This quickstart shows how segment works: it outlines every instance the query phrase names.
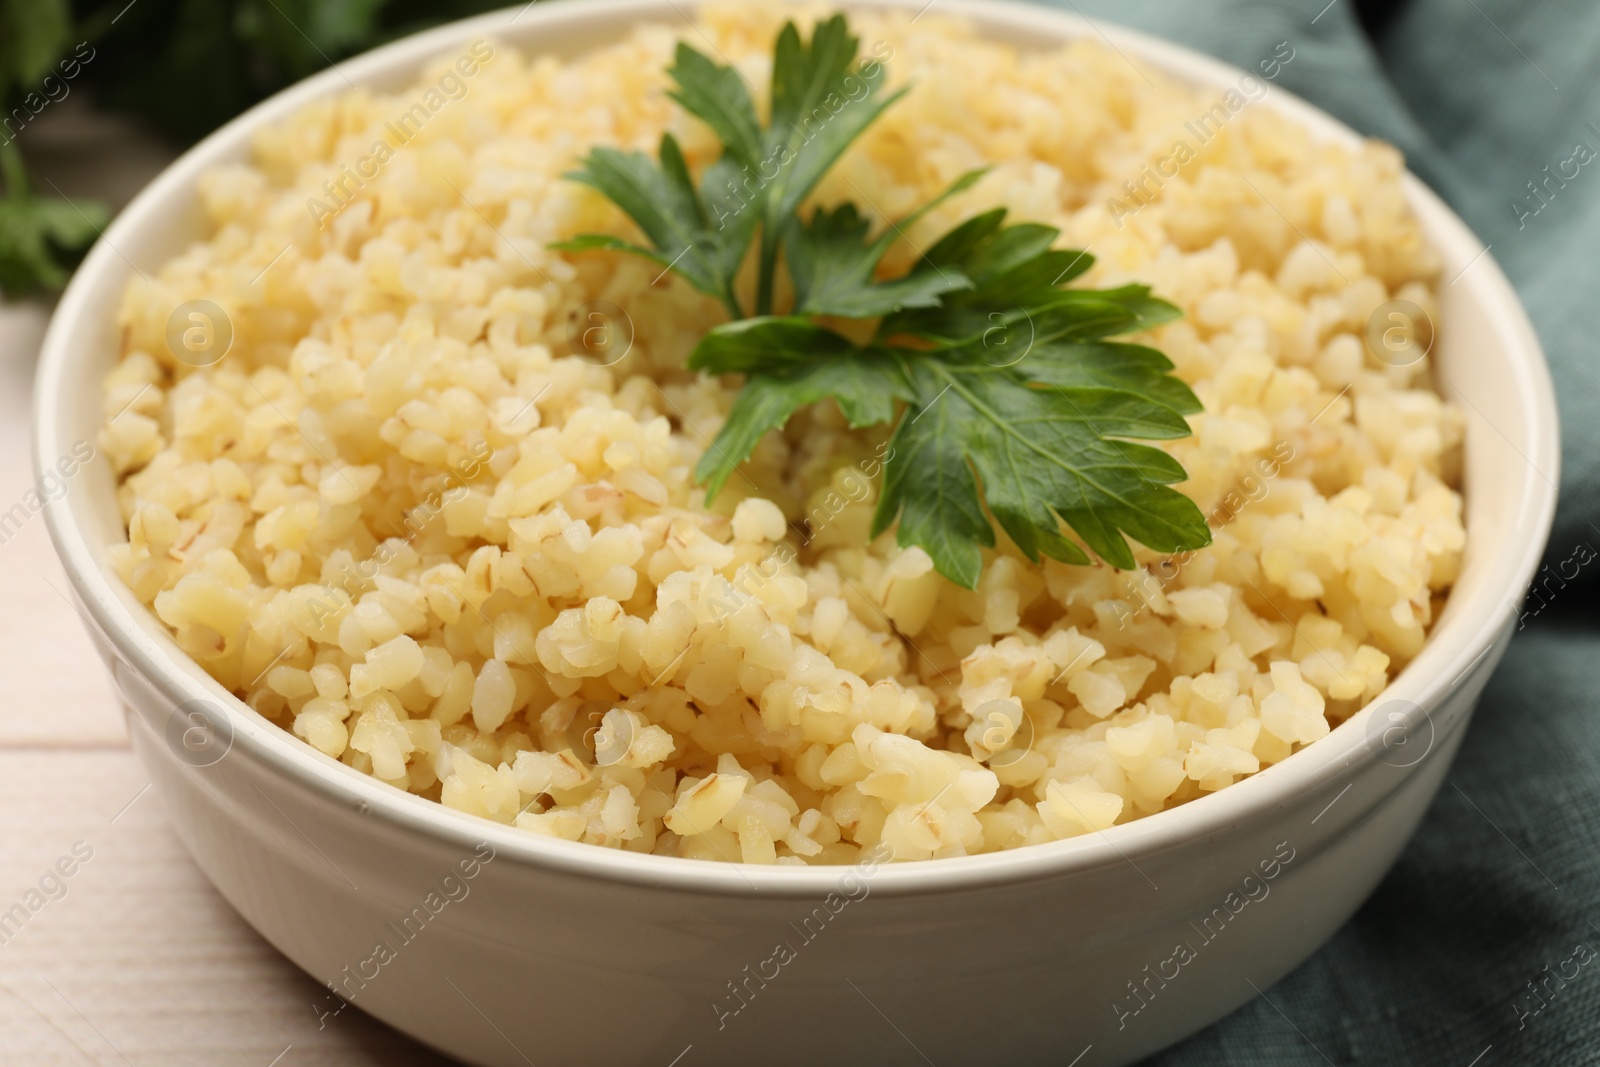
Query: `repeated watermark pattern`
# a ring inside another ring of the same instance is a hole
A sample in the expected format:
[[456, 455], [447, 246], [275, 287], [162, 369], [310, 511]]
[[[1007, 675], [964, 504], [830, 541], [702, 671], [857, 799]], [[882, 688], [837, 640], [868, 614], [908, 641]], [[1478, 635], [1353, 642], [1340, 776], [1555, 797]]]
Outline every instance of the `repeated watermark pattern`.
[[184, 702], [175, 706], [168, 716], [165, 732], [165, 739], [169, 748], [183, 763], [195, 768], [206, 768], [214, 765], [227, 755], [232, 746], [234, 735], [233, 727], [221, 706], [209, 700], [199, 699]]
[[75, 442], [69, 452], [57, 458], [56, 462], [42, 470], [35, 485], [26, 490], [19, 501], [0, 512], [0, 546], [8, 544], [33, 517], [43, 511], [46, 503], [61, 499], [67, 494], [70, 482], [96, 455], [94, 447], [86, 439]]
[[617, 304], [606, 300], [592, 300], [572, 309], [567, 316], [568, 327], [567, 336], [570, 353], [588, 363], [601, 368], [614, 366], [628, 356], [632, 350], [636, 333], [631, 316]]
[[231, 318], [219, 305], [209, 299], [197, 299], [178, 304], [169, 316], [165, 334], [168, 349], [176, 359], [192, 367], [207, 367], [219, 362], [231, 350], [234, 334]]
[[[1235, 487], [1225, 493], [1207, 517], [1208, 526], [1215, 531], [1227, 526], [1251, 505], [1261, 503], [1270, 495], [1273, 482], [1283, 468], [1296, 458], [1296, 450], [1287, 440], [1279, 440], [1265, 456], [1257, 458], [1239, 478]], [[1112, 607], [1120, 631], [1153, 607], [1158, 597], [1178, 576], [1186, 565], [1193, 560], [1197, 550], [1187, 550], [1161, 559], [1150, 568], [1124, 573], [1120, 579], [1123, 590], [1134, 599], [1136, 607], [1123, 602], [1113, 602]]]
[[1366, 739], [1369, 749], [1381, 753], [1380, 760], [1387, 765], [1398, 768], [1408, 768], [1417, 764], [1431, 752], [1437, 734], [1429, 711], [1412, 701], [1396, 697], [1370, 709], [1366, 727]]
[[774, 547], [773, 551], [754, 567], [742, 568], [725, 593], [721, 591], [714, 593], [709, 606], [713, 619], [719, 620], [735, 613], [752, 600], [756, 593], [779, 575], [784, 567], [797, 559], [797, 552], [786, 542], [780, 542]]
[[[989, 312], [988, 319], [992, 324], [981, 334], [981, 345], [978, 355], [988, 365], [1001, 369], [1018, 364], [1032, 352], [1037, 336], [1036, 328], [1030, 311], [1024, 307], [1016, 307], [1011, 313]], [[1012, 337], [1012, 327], [1016, 325], [1014, 315], [1019, 312], [1023, 315], [1023, 320], [1027, 327], [1027, 340], [1023, 345], [1015, 344]], [[935, 403], [949, 390], [948, 386], [939, 395]]]
[[72, 845], [70, 851], [62, 855], [38, 877], [34, 885], [24, 892], [20, 898], [0, 914], [0, 947], [7, 945], [18, 936], [34, 917], [51, 904], [64, 899], [69, 893], [71, 880], [95, 855], [93, 847], [85, 841], [79, 840]]
[[[405, 536], [386, 539], [378, 544], [371, 555], [362, 561], [346, 564], [340, 573], [337, 588], [351, 601], [357, 600], [363, 591], [399, 553], [442, 513], [444, 506], [461, 498], [468, 490], [468, 484], [490, 457], [491, 451], [486, 442], [479, 440], [472, 445], [467, 456], [458, 461], [447, 475], [443, 486], [433, 490], [421, 501], [402, 514]], [[318, 586], [309, 603], [313, 623], [320, 626], [328, 616], [342, 611], [345, 605], [325, 582]]]
[[895, 451], [887, 440], [878, 446], [871, 457], [853, 466], [838, 476], [839, 488], [829, 490], [808, 513], [805, 520], [804, 543], [809, 544], [852, 503], [863, 503], [872, 495], [872, 484], [885, 465], [893, 459]]
[[1519, 231], [1525, 229], [1529, 220], [1537, 216], [1556, 199], [1568, 184], [1581, 176], [1583, 167], [1596, 158], [1598, 152], [1583, 140], [1573, 144], [1570, 154], [1553, 165], [1546, 163], [1536, 175], [1525, 182], [1526, 196], [1520, 194], [1509, 201], [1509, 207]]
[[783, 968], [798, 958], [801, 950], [814, 941], [852, 904], [864, 900], [870, 893], [869, 880], [880, 865], [893, 857], [892, 850], [882, 841], [864, 851], [860, 859], [841, 876], [837, 889], [825, 895], [821, 902], [796, 921], [791, 920], [787, 926], [796, 936], [796, 942], [787, 939], [777, 942], [768, 956], [754, 964], [747, 964], [737, 977], [727, 981], [728, 995], [710, 1004], [719, 1030], [725, 1029], [729, 1021], [744, 1011], [768, 985], [781, 977]]
[[[585, 712], [574, 715], [564, 734], [568, 749], [573, 756], [591, 768], [602, 768], [615, 765], [626, 756], [635, 739], [635, 718], [616, 709], [607, 709], [602, 706], [592, 706]], [[535, 796], [522, 810], [526, 810], [540, 798]]]
[[307, 210], [319, 229], [324, 227], [349, 205], [395, 156], [398, 150], [408, 145], [447, 104], [463, 99], [469, 92], [468, 81], [495, 57], [495, 50], [487, 41], [480, 39], [471, 43], [466, 52], [456, 59], [452, 67], [407, 108], [383, 125], [388, 138], [375, 141], [368, 152], [351, 164], [340, 164], [337, 178], [325, 180], [321, 188], [327, 199], [312, 196], [306, 200]]
[[1408, 367], [1425, 358], [1431, 350], [1436, 333], [1432, 319], [1423, 308], [1408, 299], [1392, 299], [1381, 304], [1369, 315], [1365, 329], [1366, 348], [1379, 362], [1392, 367]]
[[96, 57], [96, 50], [84, 40], [76, 46], [72, 55], [59, 61], [54, 71], [43, 76], [38, 90], [28, 92], [10, 112], [0, 117], [0, 147], [11, 144], [31, 122], [50, 105], [65, 100], [71, 91], [71, 82], [78, 77], [84, 67]]
[[[863, 503], [871, 497], [872, 481], [895, 453], [887, 441], [877, 447], [872, 456], [839, 474], [840, 488], [830, 489], [804, 519], [791, 524], [801, 530], [803, 546], [809, 544], [852, 503]], [[736, 612], [789, 565], [798, 559], [798, 552], [786, 541], [781, 541], [754, 567], [742, 568], [726, 590], [713, 593], [710, 608], [714, 619], [721, 619]]]
[[[1544, 564], [1529, 585], [1523, 598], [1508, 600], [1508, 605], [1517, 616], [1519, 631], [1525, 627], [1529, 619], [1537, 617], [1579, 574], [1581, 569], [1596, 558], [1596, 550], [1585, 540], [1577, 544], [1565, 559], [1554, 565]], [[1550, 588], [1553, 581], [1555, 588]]]
[[319, 1021], [318, 1030], [326, 1027], [328, 1019], [339, 1015], [368, 984], [377, 980], [383, 973], [383, 968], [393, 963], [404, 949], [417, 939], [450, 905], [465, 902], [471, 891], [470, 883], [497, 856], [494, 847], [483, 841], [477, 845], [472, 855], [459, 861], [440, 878], [436, 888], [432, 889], [407, 912], [385, 925], [393, 937], [376, 942], [368, 955], [342, 968], [338, 977], [326, 983], [329, 994], [313, 1006]]
[[1198, 925], [1192, 920], [1188, 923], [1196, 936], [1194, 941], [1184, 938], [1175, 945], [1169, 955], [1152, 965], [1147, 963], [1138, 976], [1127, 981], [1128, 997], [1112, 1002], [1111, 1009], [1118, 1021], [1118, 1030], [1124, 1029], [1129, 1019], [1139, 1015], [1157, 999], [1159, 993], [1183, 974], [1183, 968], [1199, 959], [1204, 949], [1216, 941], [1250, 905], [1263, 903], [1271, 893], [1271, 884], [1296, 857], [1296, 851], [1286, 840], [1275, 845], [1273, 854], [1257, 864], [1256, 869], [1245, 875], [1237, 888], [1229, 891], [1220, 902], [1200, 919]]
[[1019, 762], [1031, 751], [1036, 735], [1036, 728], [1032, 718], [1017, 699], [1011, 698], [986, 701], [972, 711], [973, 721], [985, 724], [981, 737], [982, 746], [993, 754], [982, 761], [991, 768], [1004, 768]]
[[809, 144], [846, 108], [867, 98], [871, 91], [872, 83], [880, 77], [883, 65], [894, 57], [894, 49], [881, 39], [872, 48], [872, 58], [863, 64], [859, 73], [847, 73], [836, 88], [827, 93], [800, 123], [791, 129], [791, 138], [781, 141], [758, 163], [753, 174], [749, 165], [741, 166], [738, 178], [728, 177], [723, 191], [732, 199], [732, 207], [720, 202], [713, 204], [718, 231], [724, 230], [729, 222], [736, 220], [750, 207], [761, 202], [761, 194], [796, 158], [795, 147]]
[[1526, 982], [1527, 993], [1514, 999], [1511, 1006], [1517, 1018], [1519, 1032], [1527, 1027], [1529, 1020], [1536, 1017], [1583, 975], [1583, 968], [1596, 959], [1596, 952], [1586, 941], [1579, 941], [1568, 956], [1555, 965], [1554, 970], [1548, 962], [1541, 968], [1541, 972]]
[[1125, 180], [1122, 187], [1127, 197], [1110, 197], [1105, 206], [1119, 230], [1126, 219], [1157, 199], [1162, 186], [1181, 175], [1182, 168], [1197, 157], [1200, 150], [1222, 132], [1234, 118], [1251, 104], [1265, 98], [1270, 89], [1269, 85], [1296, 56], [1296, 49], [1286, 39], [1275, 46], [1272, 55], [1258, 62], [1261, 78], [1250, 72], [1242, 73], [1236, 87], [1228, 89], [1208, 110], [1183, 124], [1184, 132], [1154, 164], [1143, 164], [1137, 178]]

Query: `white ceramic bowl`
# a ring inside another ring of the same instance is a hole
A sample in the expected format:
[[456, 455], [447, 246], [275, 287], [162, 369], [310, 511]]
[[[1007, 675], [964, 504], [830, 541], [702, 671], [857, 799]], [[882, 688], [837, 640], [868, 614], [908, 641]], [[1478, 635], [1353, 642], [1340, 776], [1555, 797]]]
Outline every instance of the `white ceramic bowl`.
[[[1423, 185], [1408, 177], [1406, 193], [1445, 262], [1438, 367], [1448, 396], [1466, 411], [1467, 554], [1461, 577], [1425, 649], [1373, 705], [1304, 751], [1223, 791], [1105, 833], [1004, 853], [847, 872], [835, 869], [754, 868], [627, 853], [539, 838], [404, 794], [318, 753], [249, 710], [193, 664], [109, 570], [105, 547], [123, 538], [107, 465], [95, 462], [47, 510], [49, 526], [100, 649], [128, 703], [130, 734], [183, 841], [221, 892], [256, 929], [307, 972], [352, 994], [354, 1005], [471, 1064], [917, 1063], [1121, 1065], [1190, 1034], [1255, 996], [1308, 956], [1358, 907], [1397, 857], [1442, 781], [1543, 549], [1553, 514], [1558, 455], [1555, 402], [1537, 341], [1513, 291], [1478, 239]], [[186, 153], [127, 208], [87, 258], [61, 301], [44, 346], [37, 396], [37, 456], [41, 469], [97, 433], [103, 415], [101, 378], [118, 356], [113, 312], [133, 266], [153, 270], [200, 234], [195, 182], [208, 167], [245, 158], [251, 131], [355, 85], [407, 85], [422, 61], [484, 35], [529, 51], [567, 54], [614, 37], [636, 19], [682, 23], [674, 0], [586, 0], [511, 10], [427, 32], [342, 64], [263, 103]], [[1022, 4], [942, 0], [940, 11], [968, 16], [981, 34], [1030, 47], [1102, 31], [1128, 57], [1220, 91], [1237, 84], [1241, 71], [1138, 34]], [[1277, 88], [1257, 105], [1285, 112], [1328, 140], [1355, 142], [1354, 133]], [[482, 845], [494, 855], [465, 878], [458, 865]], [[919, 8], [923, 0], [857, 0], [856, 6]]]

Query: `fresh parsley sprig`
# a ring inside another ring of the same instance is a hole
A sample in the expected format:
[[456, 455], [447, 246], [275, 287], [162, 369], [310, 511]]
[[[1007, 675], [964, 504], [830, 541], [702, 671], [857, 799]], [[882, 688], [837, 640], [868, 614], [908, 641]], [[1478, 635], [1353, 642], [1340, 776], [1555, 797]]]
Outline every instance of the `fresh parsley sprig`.
[[608, 235], [583, 235], [555, 246], [563, 250], [615, 249], [641, 255], [673, 270], [699, 290], [722, 301], [735, 319], [744, 315], [733, 285], [759, 224], [761, 233], [755, 315], [771, 314], [779, 252], [799, 205], [853, 140], [906, 90], [883, 95], [884, 67], [875, 61], [857, 65], [858, 43], [841, 14], [817, 26], [809, 43], [803, 43], [793, 22], [785, 25], [776, 42], [771, 87], [771, 121], [762, 128], [742, 75], [680, 42], [670, 74], [675, 83], [672, 98], [709, 125], [723, 143], [723, 156], [694, 184], [677, 139], [664, 132], [655, 161], [643, 154], [602, 147], [594, 149], [571, 177], [596, 189], [629, 214], [652, 244], [648, 248]]
[[1098, 556], [1121, 568], [1136, 566], [1123, 533], [1164, 552], [1208, 544], [1209, 532], [1197, 506], [1169, 486], [1187, 475], [1167, 452], [1125, 439], [1167, 440], [1189, 434], [1184, 416], [1201, 410], [1192, 392], [1171, 373], [1172, 363], [1154, 349], [1106, 340], [1173, 319], [1178, 311], [1140, 286], [1098, 291], [1061, 289], [1052, 284], [1088, 269], [1091, 256], [1051, 249], [1057, 230], [1033, 224], [1003, 226], [1003, 209], [964, 222], [933, 246], [906, 279], [947, 274], [965, 281], [935, 305], [889, 311], [869, 344], [859, 345], [802, 315], [743, 319], [714, 328], [691, 353], [689, 367], [715, 373], [744, 373], [747, 381], [722, 429], [696, 469], [713, 494], [768, 430], [782, 427], [799, 406], [832, 397], [854, 427], [897, 421], [873, 528], [874, 536], [899, 520], [898, 540], [925, 548], [942, 574], [970, 589], [979, 577], [982, 547], [996, 544], [986, 509], [1027, 556], [1087, 564], [1084, 549], [1060, 532], [1065, 521]]
[[[1028, 558], [1090, 563], [1087, 548], [1117, 568], [1137, 565], [1126, 536], [1164, 553], [1208, 545], [1211, 534], [1197, 505], [1171, 487], [1187, 474], [1166, 451], [1134, 441], [1183, 438], [1200, 404], [1160, 351], [1108, 338], [1149, 329], [1180, 314], [1141, 285], [1102, 290], [1062, 288], [1094, 263], [1086, 252], [1054, 248], [1059, 230], [1037, 223], [1006, 224], [1004, 208], [977, 215], [944, 234], [902, 277], [880, 278], [880, 262], [895, 240], [926, 211], [978, 181], [981, 170], [963, 176], [938, 199], [873, 236], [870, 223], [851, 202], [801, 215], [800, 204], [855, 137], [903, 92], [881, 95], [882, 65], [856, 65], [857, 42], [840, 15], [818, 25], [808, 46], [790, 22], [778, 37], [773, 66], [771, 122], [762, 128], [740, 75], [680, 43], [673, 68], [674, 99], [716, 131], [724, 150], [695, 183], [676, 139], [663, 134], [657, 160], [608, 148], [594, 149], [572, 177], [599, 190], [631, 217], [651, 244], [645, 247], [610, 235], [583, 235], [555, 246], [567, 250], [614, 249], [645, 256], [723, 302], [734, 320], [710, 330], [688, 358], [691, 369], [746, 377], [728, 418], [695, 471], [711, 500], [768, 431], [782, 428], [799, 407], [832, 398], [853, 427], [895, 423], [872, 535], [898, 523], [898, 543], [925, 549], [942, 575], [971, 589], [981, 577], [982, 549], [997, 544], [990, 515]], [[760, 227], [754, 317], [745, 317], [734, 283]], [[787, 315], [772, 314], [780, 253], [795, 294]], [[817, 319], [877, 320], [861, 345]]]

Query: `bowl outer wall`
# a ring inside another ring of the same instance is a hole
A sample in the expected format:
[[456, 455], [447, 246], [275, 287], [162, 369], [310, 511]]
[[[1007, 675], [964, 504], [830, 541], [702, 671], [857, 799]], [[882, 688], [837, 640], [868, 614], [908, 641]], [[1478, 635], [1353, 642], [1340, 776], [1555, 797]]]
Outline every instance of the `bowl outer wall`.
[[[1427, 648], [1374, 704], [1408, 701], [1407, 727], [1434, 726], [1437, 750], [1410, 775], [1389, 775], [1391, 754], [1371, 741], [1371, 707], [1304, 752], [1218, 794], [1099, 835], [1008, 853], [879, 869], [870, 880], [874, 910], [897, 898], [908, 915], [918, 897], [973, 899], [1043, 892], [1112, 915], [1157, 863], [1176, 856], [1175, 884], [1216, 889], [1209, 858], [1242, 877], [1264, 841], [1294, 811], [1335, 802], [1316, 825], [1350, 835], [1381, 822], [1379, 809], [1396, 797], [1412, 797], [1419, 817], [1430, 793], [1404, 787], [1454, 747], [1469, 709], [1450, 710], [1482, 682], [1538, 561], [1553, 513], [1557, 447], [1554, 400], [1535, 337], [1508, 284], [1476, 238], [1420, 183], [1408, 177], [1406, 190], [1456, 283], [1445, 288], [1441, 375], [1468, 412], [1469, 557], [1466, 571]], [[100, 462], [45, 512], [76, 592], [130, 702], [148, 724], [133, 733], [197, 858], [253, 923], [321, 978], [332, 974], [292, 927], [271, 920], [260, 900], [243, 899], [226, 865], [259, 875], [270, 849], [224, 861], [198, 826], [228, 816], [246, 839], [271, 834], [278, 804], [313, 805], [294, 812], [331, 834], [311, 849], [298, 831], [302, 894], [339, 893], [337, 885], [312, 878], [318, 851], [347, 849], [338, 813], [363, 809], [359, 835], [388, 842], [358, 895], [372, 912], [394, 904], [419, 872], [439, 870], [441, 855], [465, 855], [481, 839], [496, 848], [492, 880], [586, 884], [593, 894], [648, 885], [665, 901], [717, 909], [719, 921], [780, 902], [814, 901], [839, 883], [837, 871], [750, 869], [620, 853], [530, 837], [409, 797], [315, 753], [232, 698], [185, 657], [108, 570], [103, 546], [119, 536], [110, 472]], [[42, 466], [92, 434], [100, 414], [99, 379], [117, 351], [109, 315], [134, 264], [154, 268], [198, 230], [192, 187], [200, 171], [245, 154], [248, 131], [346, 87], [345, 80], [392, 88], [409, 82], [420, 62], [478, 36], [493, 36], [525, 48], [569, 50], [612, 37], [616, 28], [642, 16], [670, 22], [681, 18], [670, 0], [590, 0], [493, 15], [441, 28], [342, 64], [271, 99], [208, 138], [169, 169], [125, 211], [89, 256], [62, 301], [45, 344], [39, 377], [36, 459]], [[1028, 43], [1102, 31], [1123, 52], [1191, 81], [1222, 88], [1237, 83], [1240, 71], [1144, 36], [1021, 4], [950, 2], [941, 10], [967, 15], [988, 35]], [[216, 768], [158, 767], [171, 750], [138, 740], [162, 735], [175, 705], [200, 700], [234, 747]], [[1260, 104], [1283, 110], [1326, 138], [1352, 142], [1355, 135], [1276, 88]], [[1383, 871], [1344, 888], [1358, 896], [1304, 908], [1307, 915], [1347, 915]], [[881, 0], [854, 6], [917, 9], [918, 3]], [[739, 943], [733, 923], [723, 933]]]
[[[666, 1064], [692, 1045], [693, 1062], [707, 1064], [913, 1063], [906, 1039], [939, 1064], [1064, 1064], [1083, 1051], [1079, 1067], [1129, 1064], [1205, 1026], [1268, 988], [1328, 938], [1368, 896], [1408, 840], [1447, 770], [1494, 657], [1489, 656], [1448, 700], [1426, 758], [1409, 768], [1379, 763], [1354, 770], [1343, 788], [1299, 797], [1262, 824], [1232, 827], [1190, 844], [1057, 876], [908, 896], [878, 895], [875, 872], [833, 871], [832, 898], [713, 897], [674, 885], [651, 890], [493, 858], [468, 879], [458, 865], [471, 851], [413, 834], [356, 805], [336, 805], [304, 790], [284, 789], [269, 767], [253, 762], [195, 770], [176, 758], [161, 729], [168, 703], [137, 676], [122, 679], [135, 713], [129, 729], [182, 838], [230, 903], [299, 966], [384, 1021], [469, 1063], [490, 1065]], [[339, 1003], [329, 995], [306, 1008], [336, 1026]], [[425, 909], [431, 892], [439, 917], [408, 920]]]
[[[1474, 478], [1474, 449], [1534, 473], [1469, 496], [1468, 566], [1475, 593], [1466, 604], [1465, 574], [1423, 652], [1373, 704], [1401, 698], [1427, 708], [1487, 650], [1534, 574], [1553, 518], [1559, 450], [1554, 394], [1537, 340], [1510, 285], [1474, 236], [1423, 184], [1407, 174], [1407, 193], [1449, 267], [1468, 266], [1459, 295], [1446, 291], [1460, 317], [1475, 320], [1442, 342], [1446, 376], [1482, 370], [1466, 357], [1451, 361], [1452, 349], [1474, 343], [1473, 358], [1499, 356], [1512, 364], [1505, 377], [1474, 388], [1477, 399], [1516, 423], [1481, 416], [1482, 403], [1469, 403], [1468, 481]], [[673, 0], [583, 0], [557, 0], [527, 11], [519, 33], [504, 33], [511, 11], [452, 24], [374, 51], [280, 93], [222, 128], [177, 161], [130, 204], [88, 256], [58, 306], [41, 355], [36, 402], [35, 463], [40, 470], [99, 425], [98, 375], [115, 361], [114, 333], [102, 309], [115, 306], [135, 261], [154, 267], [183, 245], [166, 234], [197, 226], [190, 191], [200, 171], [244, 157], [248, 132], [346, 87], [346, 77], [366, 85], [402, 83], [420, 62], [476, 35], [495, 34], [527, 48], [606, 39], [608, 27], [647, 17], [678, 19]], [[88, 485], [46, 504], [45, 517], [68, 576], [88, 615], [110, 635], [116, 653], [159, 682], [175, 701], [211, 701], [237, 744], [315, 789], [380, 805], [386, 815], [465, 844], [482, 836], [481, 821], [397, 792], [317, 753], [251, 711], [197, 668], [108, 569], [105, 546], [124, 537], [112, 498], [110, 470], [99, 462], [80, 476]], [[992, 856], [930, 861], [884, 879], [884, 891], [920, 892], [948, 885], [1013, 879], [1038, 864], [1072, 866], [1098, 854], [1161, 847], [1235, 820], [1336, 772], [1351, 757], [1377, 758], [1364, 735], [1369, 707], [1307, 750], [1217, 794], [1094, 837]], [[750, 884], [719, 865], [574, 849], [502, 828], [495, 843], [527, 862], [562, 865], [651, 885], [681, 878], [707, 892], [744, 893]], [[1033, 42], [1085, 35], [1089, 24], [1075, 16], [1004, 0], [947, 0], [940, 9], [969, 17], [988, 34]], [[1221, 86], [1237, 80], [1236, 68], [1120, 27], [1096, 27], [1121, 48], [1187, 80]], [[1275, 91], [1265, 100], [1329, 139], [1355, 144], [1356, 134], [1285, 92]], [[764, 894], [823, 884], [816, 870], [765, 869], [751, 873]], [[581, 26], [569, 35], [540, 33], [554, 15]], [[856, 7], [917, 9], [913, 0], [867, 0]], [[1499, 518], [1493, 546], [1477, 535]], [[130, 242], [136, 235], [144, 245], [168, 245], [143, 255]]]

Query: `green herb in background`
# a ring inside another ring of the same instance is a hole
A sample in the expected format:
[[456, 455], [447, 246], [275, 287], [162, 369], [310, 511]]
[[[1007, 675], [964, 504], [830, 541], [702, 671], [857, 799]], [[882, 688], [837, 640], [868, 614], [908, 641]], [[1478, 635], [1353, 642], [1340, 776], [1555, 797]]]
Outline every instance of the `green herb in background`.
[[70, 14], [63, 0], [0, 0], [0, 104], [6, 105], [0, 116], [0, 253], [0, 293], [18, 293], [41, 287], [59, 288], [65, 282], [71, 266], [104, 225], [108, 216], [102, 205], [41, 197], [30, 188], [17, 140], [34, 114], [32, 108], [43, 108], [42, 82], [69, 47]]
[[[399, 0], [137, 0], [106, 34], [93, 70], [99, 105], [135, 115], [180, 144], [197, 139], [263, 98], [338, 61], [426, 25], [502, 6], [492, 0], [473, 3], [454, 0], [428, 5], [430, 18]], [[127, 0], [113, 0], [108, 6], [113, 15], [127, 4]]]
[[[817, 27], [807, 47], [791, 22], [778, 37], [773, 64], [771, 122], [763, 128], [740, 75], [680, 43], [673, 68], [674, 98], [718, 134], [724, 152], [695, 183], [675, 138], [664, 134], [656, 159], [608, 148], [594, 149], [572, 177], [601, 191], [639, 225], [648, 247], [607, 235], [583, 235], [555, 246], [565, 250], [616, 249], [650, 258], [723, 303], [734, 320], [710, 331], [689, 357], [691, 369], [747, 376], [728, 419], [696, 469], [711, 499], [767, 431], [783, 427], [798, 407], [832, 398], [853, 427], [896, 422], [872, 534], [898, 521], [898, 543], [923, 547], [943, 575], [971, 589], [981, 576], [981, 548], [996, 544], [990, 514], [1029, 558], [1088, 564], [1085, 548], [1062, 533], [1063, 522], [1099, 557], [1123, 569], [1136, 564], [1124, 534], [1162, 552], [1192, 550], [1210, 543], [1210, 532], [1197, 505], [1169, 486], [1187, 478], [1181, 465], [1161, 449], [1129, 441], [1183, 438], [1200, 403], [1155, 349], [1105, 340], [1172, 320], [1179, 312], [1140, 285], [1106, 290], [1061, 289], [1093, 264], [1087, 253], [1052, 248], [1060, 231], [1038, 224], [1005, 225], [1005, 210], [984, 212], [949, 231], [901, 278], [878, 279], [879, 264], [895, 238], [934, 203], [872, 238], [866, 217], [850, 202], [801, 218], [799, 205], [849, 144], [900, 94], [880, 95], [882, 64], [856, 64], [858, 42], [838, 15]], [[745, 318], [734, 283], [760, 225], [754, 317]], [[867, 344], [858, 344], [819, 321], [821, 317], [878, 321]], [[788, 315], [772, 315], [780, 251], [795, 289]], [[959, 179], [939, 200], [969, 187], [981, 174]]]
[[725, 146], [721, 159], [706, 171], [697, 190], [675, 137], [663, 133], [656, 162], [641, 153], [597, 147], [572, 176], [606, 195], [634, 219], [654, 247], [643, 247], [606, 235], [584, 235], [556, 246], [567, 251], [608, 248], [636, 253], [671, 267], [695, 287], [723, 301], [734, 318], [743, 314], [733, 291], [734, 279], [760, 223], [761, 239], [755, 314], [770, 314], [778, 254], [788, 220], [840, 154], [900, 93], [879, 97], [884, 71], [876, 61], [856, 67], [857, 42], [841, 15], [818, 25], [808, 46], [791, 22], [778, 37], [772, 81], [772, 118], [762, 129], [741, 75], [680, 42], [671, 75], [677, 85], [672, 97], [711, 126]]
[[110, 216], [101, 203], [37, 197], [30, 191], [15, 144], [0, 145], [0, 176], [4, 181], [5, 194], [0, 199], [0, 293], [21, 293], [37, 287], [60, 288], [70, 274], [70, 267], [106, 225]]
[[0, 293], [15, 295], [37, 289], [57, 289], [64, 283], [72, 266], [105, 224], [109, 212], [96, 202], [69, 202], [48, 194], [44, 183], [27, 178], [28, 124], [45, 113], [43, 79], [83, 41], [94, 48], [94, 61], [84, 63], [72, 91], [89, 90], [97, 106], [131, 115], [181, 146], [193, 141], [272, 93], [339, 60], [426, 26], [502, 7], [502, 0], [132, 0], [70, 4], [65, 0], [0, 0], [0, 120], [13, 115], [10, 127], [0, 122], [0, 179], [5, 183], [0, 205]]
[[25, 92], [39, 82], [65, 50], [71, 18], [64, 0], [0, 0], [0, 91], [8, 100], [17, 89]]

